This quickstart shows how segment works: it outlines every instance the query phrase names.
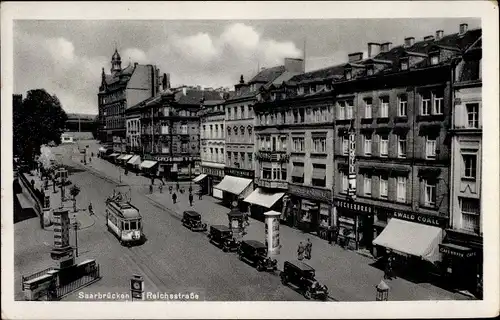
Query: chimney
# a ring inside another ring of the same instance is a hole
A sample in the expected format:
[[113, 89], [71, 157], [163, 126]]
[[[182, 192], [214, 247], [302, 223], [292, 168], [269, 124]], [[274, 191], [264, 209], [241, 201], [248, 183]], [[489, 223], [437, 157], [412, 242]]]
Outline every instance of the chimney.
[[368, 58], [371, 58], [375, 56], [379, 53], [380, 53], [381, 49], [381, 44], [372, 42], [370, 42], [366, 45], [368, 45]]
[[392, 48], [392, 42], [386, 42], [381, 44], [380, 52], [387, 52], [391, 50]]
[[404, 43], [405, 47], [409, 47], [413, 46], [414, 42], [415, 42], [415, 38], [413, 37], [408, 37], [404, 39], [405, 43], [405, 45]]
[[436, 33], [436, 37], [435, 35], [436, 40], [440, 40], [443, 36], [443, 30], [437, 30]]
[[304, 67], [304, 61], [303, 59], [291, 58], [287, 58], [283, 59], [285, 60], [284, 64], [285, 66], [285, 70], [289, 72], [303, 73], [305, 72]]
[[425, 36], [424, 39], [424, 41], [430, 41], [434, 40], [434, 36], [432, 35], [428, 35], [430, 36]]
[[358, 52], [354, 53], [348, 54], [348, 62], [350, 63], [358, 61], [361, 61], [363, 58], [363, 52]]
[[465, 34], [468, 30], [468, 24], [464, 23], [462, 23], [461, 25], [460, 23], [459, 29], [460, 35], [461, 35]]

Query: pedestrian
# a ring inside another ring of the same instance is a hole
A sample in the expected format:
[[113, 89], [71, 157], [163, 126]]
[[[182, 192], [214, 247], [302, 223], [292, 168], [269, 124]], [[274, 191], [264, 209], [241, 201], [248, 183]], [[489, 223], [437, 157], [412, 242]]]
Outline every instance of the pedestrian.
[[193, 194], [191, 193], [189, 193], [189, 198], [190, 206], [193, 206]]
[[176, 182], [176, 188], [178, 192], [180, 188], [179, 182]]
[[153, 192], [153, 184], [150, 184], [149, 189], [151, 195]]
[[297, 255], [298, 253], [298, 260], [301, 261], [304, 259], [304, 254], [305, 248], [302, 242], [300, 242], [298, 246]]
[[172, 194], [172, 189], [173, 189], [171, 185], [170, 185], [168, 189], [169, 189], [169, 193]]
[[172, 198], [174, 205], [176, 203], [177, 197], [176, 193], [175, 192], [172, 194]]
[[93, 212], [93, 207], [91, 202], [90, 201], [88, 208], [89, 214], [91, 215], [95, 214]]
[[192, 193], [193, 189], [191, 183], [188, 190], [189, 190], [189, 193]]
[[199, 192], [198, 190], [199, 200], [202, 200], [203, 194], [202, 190], [200, 188]]
[[159, 184], [159, 192], [162, 193], [163, 185], [164, 184]]
[[312, 245], [312, 244], [309, 238], [308, 237], [307, 242], [305, 248], [305, 257], [308, 261], [309, 260], [311, 259]]
[[393, 260], [392, 255], [389, 251], [387, 258], [386, 264], [384, 272], [384, 279], [387, 279], [392, 280], [393, 276]]

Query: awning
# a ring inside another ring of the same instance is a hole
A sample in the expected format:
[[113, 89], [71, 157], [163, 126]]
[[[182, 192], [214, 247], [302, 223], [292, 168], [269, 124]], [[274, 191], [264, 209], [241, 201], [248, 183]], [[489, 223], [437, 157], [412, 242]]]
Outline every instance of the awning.
[[373, 242], [373, 244], [385, 247], [400, 252], [411, 255], [420, 257], [426, 260], [433, 262], [440, 260], [439, 253], [439, 244], [441, 243], [443, 236], [443, 232], [441, 228], [398, 219], [392, 217], [382, 232]]
[[127, 164], [136, 165], [141, 163], [140, 156], [138, 155], [134, 155], [127, 163]]
[[225, 176], [221, 182], [217, 185], [213, 187], [236, 195], [240, 195], [250, 184], [253, 181], [250, 179], [243, 178], [231, 176]]
[[100, 147], [99, 150], [101, 152], [105, 152], [108, 150], [106, 148]]
[[123, 160], [126, 155], [122, 154], [123, 155], [118, 156], [116, 160]]
[[283, 192], [273, 193], [269, 193], [265, 192], [260, 188], [258, 188], [252, 192], [248, 197], [244, 199], [244, 201], [250, 203], [262, 206], [267, 208], [271, 208], [279, 199], [283, 197], [284, 193]]
[[302, 177], [304, 174], [304, 168], [301, 166], [295, 166], [293, 167], [292, 176], [298, 177]]
[[109, 157], [116, 157], [120, 155], [117, 153], [111, 153], [113, 154], [109, 155]]
[[312, 179], [324, 180], [326, 177], [326, 168], [313, 168], [312, 177]]
[[133, 155], [125, 155], [120, 159], [126, 161], [133, 157]]
[[152, 167], [157, 164], [157, 161], [146, 160], [144, 161], [140, 164], [140, 167], [141, 169], [144, 168], [148, 169]]
[[196, 183], [202, 180], [208, 176], [205, 174], [201, 174], [199, 175], [192, 180], [192, 181]]

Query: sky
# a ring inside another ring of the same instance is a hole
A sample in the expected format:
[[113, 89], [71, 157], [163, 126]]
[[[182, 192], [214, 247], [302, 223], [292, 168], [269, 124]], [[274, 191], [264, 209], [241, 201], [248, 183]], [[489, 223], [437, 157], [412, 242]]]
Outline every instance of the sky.
[[258, 68], [281, 65], [286, 57], [303, 57], [305, 48], [306, 71], [316, 70], [346, 61], [348, 53], [363, 51], [366, 55], [368, 42], [391, 42], [395, 45], [403, 43], [405, 37], [413, 36], [418, 40], [441, 29], [445, 35], [458, 32], [460, 23], [468, 23], [470, 29], [481, 27], [480, 19], [470, 18], [424, 19], [328, 19], [306, 20], [293, 19], [287, 20], [181, 20], [14, 20], [14, 93], [24, 93], [31, 89], [45, 88], [49, 93], [57, 95], [66, 112], [97, 114], [97, 94], [101, 79], [102, 67], [109, 74], [111, 57], [116, 47], [121, 55], [123, 68], [132, 63], [153, 64], [160, 68], [161, 73], [170, 73], [172, 86], [187, 85], [198, 85], [210, 87], [229, 87], [233, 89], [242, 73], [247, 81], [257, 72]]

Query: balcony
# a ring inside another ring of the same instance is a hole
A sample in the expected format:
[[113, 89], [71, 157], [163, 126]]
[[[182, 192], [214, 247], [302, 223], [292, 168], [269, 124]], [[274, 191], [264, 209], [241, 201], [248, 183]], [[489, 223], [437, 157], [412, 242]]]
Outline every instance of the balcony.
[[288, 182], [284, 181], [275, 180], [271, 179], [255, 178], [254, 183], [261, 187], [271, 188], [278, 189], [282, 189], [287, 190], [288, 188]]
[[285, 151], [260, 151], [256, 153], [256, 159], [259, 161], [263, 161], [276, 162], [285, 163], [289, 162], [290, 156], [290, 154]]

